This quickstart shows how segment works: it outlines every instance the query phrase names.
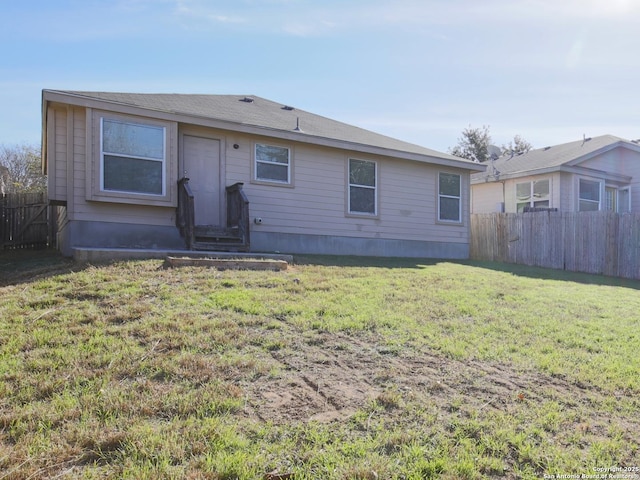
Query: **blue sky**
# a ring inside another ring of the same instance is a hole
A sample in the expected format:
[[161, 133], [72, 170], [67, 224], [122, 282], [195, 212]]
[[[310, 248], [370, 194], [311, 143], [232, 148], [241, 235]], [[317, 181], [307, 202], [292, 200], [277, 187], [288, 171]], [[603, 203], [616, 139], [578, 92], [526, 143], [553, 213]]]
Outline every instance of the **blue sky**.
[[0, 0], [0, 144], [39, 143], [41, 89], [175, 93], [253, 94], [441, 151], [454, 146], [464, 128], [489, 125], [494, 143], [502, 145], [518, 134], [538, 148], [607, 133], [630, 139], [640, 138], [640, 0], [108, 0]]

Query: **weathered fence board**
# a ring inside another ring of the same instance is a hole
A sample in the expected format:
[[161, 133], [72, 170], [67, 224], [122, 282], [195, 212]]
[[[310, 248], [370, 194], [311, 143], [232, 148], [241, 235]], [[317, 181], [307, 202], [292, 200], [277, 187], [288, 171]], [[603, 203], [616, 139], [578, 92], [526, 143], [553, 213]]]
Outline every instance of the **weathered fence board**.
[[475, 214], [471, 216], [470, 258], [474, 259], [504, 262], [629, 278], [640, 279], [640, 214], [604, 212], [550, 212]]
[[0, 249], [41, 248], [48, 246], [49, 232], [49, 209], [46, 193], [22, 193], [20, 194], [6, 194], [0, 195]]

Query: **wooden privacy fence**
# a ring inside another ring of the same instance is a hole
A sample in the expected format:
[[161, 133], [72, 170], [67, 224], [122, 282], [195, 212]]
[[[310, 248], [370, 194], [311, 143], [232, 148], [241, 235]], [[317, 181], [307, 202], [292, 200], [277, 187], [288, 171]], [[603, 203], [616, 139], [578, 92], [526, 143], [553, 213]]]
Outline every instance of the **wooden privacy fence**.
[[640, 214], [604, 212], [532, 212], [524, 213], [471, 214], [470, 255], [471, 259], [505, 262], [636, 279], [640, 279]]
[[46, 193], [21, 193], [17, 194], [0, 194], [0, 249], [43, 248], [47, 246], [50, 235], [49, 222], [49, 207]]

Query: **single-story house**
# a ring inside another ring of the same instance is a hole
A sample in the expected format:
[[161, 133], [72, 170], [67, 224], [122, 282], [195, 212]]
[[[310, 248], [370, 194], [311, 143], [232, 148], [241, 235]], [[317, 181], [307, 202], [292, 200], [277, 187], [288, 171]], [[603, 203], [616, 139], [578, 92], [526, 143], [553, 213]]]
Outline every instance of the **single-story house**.
[[511, 213], [537, 208], [552, 209], [563, 212], [595, 211], [634, 212], [640, 211], [640, 146], [637, 141], [630, 141], [611, 135], [604, 135], [559, 145], [536, 149], [520, 155], [503, 155], [487, 163], [487, 171], [471, 174], [472, 200], [472, 213], [506, 212]]
[[48, 174], [50, 203], [61, 206], [58, 245], [64, 254], [72, 255], [75, 247], [210, 250], [451, 258], [467, 258], [469, 246], [470, 173], [485, 170], [485, 166], [333, 120], [256, 96], [228, 95], [144, 94], [43, 90], [43, 163]]

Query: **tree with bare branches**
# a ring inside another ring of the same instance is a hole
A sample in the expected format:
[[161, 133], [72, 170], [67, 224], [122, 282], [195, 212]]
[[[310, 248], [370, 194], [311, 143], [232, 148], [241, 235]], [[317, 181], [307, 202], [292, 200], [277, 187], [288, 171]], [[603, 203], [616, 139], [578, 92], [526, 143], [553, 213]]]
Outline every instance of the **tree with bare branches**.
[[33, 193], [46, 191], [47, 185], [47, 177], [42, 173], [41, 162], [40, 148], [36, 146], [27, 144], [21, 144], [19, 145], [0, 145], [0, 193]]

